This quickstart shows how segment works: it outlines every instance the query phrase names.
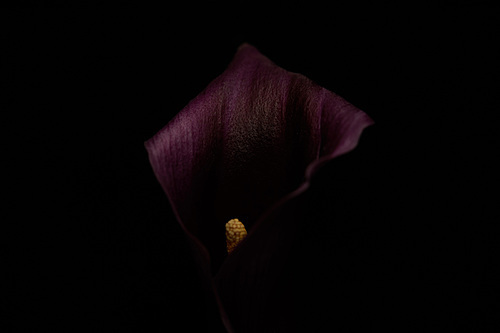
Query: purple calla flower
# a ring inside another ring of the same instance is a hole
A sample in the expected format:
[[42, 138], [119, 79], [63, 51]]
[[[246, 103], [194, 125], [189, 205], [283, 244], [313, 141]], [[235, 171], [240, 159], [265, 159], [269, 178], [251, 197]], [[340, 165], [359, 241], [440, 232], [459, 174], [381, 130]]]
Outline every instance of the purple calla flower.
[[[154, 172], [168, 197], [178, 220], [193, 245], [198, 262], [208, 287], [216, 299], [224, 325], [229, 332], [268, 332], [286, 326], [290, 320], [282, 304], [285, 292], [280, 287], [280, 270], [285, 261], [297, 225], [310, 222], [299, 213], [301, 195], [309, 186], [312, 175], [326, 162], [353, 149], [357, 144], [362, 131], [374, 122], [367, 115], [337, 95], [321, 87], [302, 75], [288, 72], [276, 65], [248, 44], [243, 44], [226, 70], [195, 98], [171, 121], [152, 138], [145, 143]], [[246, 238], [228, 255], [226, 249], [225, 223], [234, 218], [241, 220], [248, 231]]]

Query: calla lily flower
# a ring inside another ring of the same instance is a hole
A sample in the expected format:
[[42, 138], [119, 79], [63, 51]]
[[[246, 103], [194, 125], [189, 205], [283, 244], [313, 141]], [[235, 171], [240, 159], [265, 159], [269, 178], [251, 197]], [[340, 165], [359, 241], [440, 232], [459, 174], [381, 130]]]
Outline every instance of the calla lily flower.
[[[277, 66], [251, 45], [242, 44], [226, 70], [213, 81], [162, 129], [145, 143], [155, 175], [166, 193], [178, 221], [191, 243], [206, 286], [216, 300], [222, 321], [228, 332], [258, 332], [277, 331], [290, 320], [281, 308], [282, 296], [287, 291], [280, 290], [280, 273], [298, 225], [311, 222], [298, 211], [301, 196], [309, 187], [312, 175], [325, 163], [355, 148], [363, 130], [374, 122], [369, 116], [336, 94], [321, 87], [303, 75], [289, 72]], [[237, 244], [226, 244], [226, 223], [237, 218], [245, 226], [233, 225], [245, 232]]]

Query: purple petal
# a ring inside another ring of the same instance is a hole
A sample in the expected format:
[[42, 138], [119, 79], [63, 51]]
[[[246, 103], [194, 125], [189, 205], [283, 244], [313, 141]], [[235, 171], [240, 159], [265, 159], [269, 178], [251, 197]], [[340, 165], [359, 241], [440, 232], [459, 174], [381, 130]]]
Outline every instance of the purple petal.
[[[155, 173], [167, 195], [181, 226], [196, 246], [202, 266], [221, 306], [221, 314], [229, 331], [231, 323], [236, 329], [247, 327], [253, 322], [267, 323], [266, 313], [256, 314], [254, 308], [263, 302], [273, 303], [267, 299], [275, 284], [280, 264], [285, 256], [296, 224], [308, 222], [294, 214], [293, 207], [299, 207], [300, 196], [308, 187], [312, 175], [323, 163], [351, 150], [356, 146], [363, 129], [373, 123], [367, 115], [337, 95], [321, 87], [302, 75], [288, 72], [277, 66], [247, 43], [240, 47], [226, 71], [212, 82], [205, 90], [188, 104], [176, 117], [145, 144]], [[231, 218], [238, 218], [246, 225], [249, 235], [230, 256], [226, 257], [224, 225]]]

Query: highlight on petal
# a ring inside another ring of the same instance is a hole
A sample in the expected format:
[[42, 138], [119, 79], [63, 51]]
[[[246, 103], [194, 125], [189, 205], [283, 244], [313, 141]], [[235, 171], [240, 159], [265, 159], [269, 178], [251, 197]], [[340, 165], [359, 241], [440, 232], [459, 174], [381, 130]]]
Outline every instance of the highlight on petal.
[[[207, 275], [220, 306], [221, 315], [230, 332], [234, 325], [237, 330], [257, 320], [250, 309], [264, 296], [259, 293], [271, 290], [279, 269], [279, 263], [286, 254], [286, 247], [297, 224], [307, 222], [290, 213], [292, 203], [298, 207], [298, 197], [308, 188], [312, 175], [326, 162], [355, 148], [363, 129], [374, 123], [369, 116], [336, 94], [321, 87], [303, 75], [289, 72], [277, 66], [251, 45], [243, 44], [226, 70], [213, 81], [163, 128], [145, 143], [154, 172], [167, 195], [180, 224], [194, 245], [203, 272]], [[242, 217], [249, 235], [238, 245], [239, 250], [227, 256], [224, 224], [235, 216]], [[246, 305], [234, 305], [243, 299]]]

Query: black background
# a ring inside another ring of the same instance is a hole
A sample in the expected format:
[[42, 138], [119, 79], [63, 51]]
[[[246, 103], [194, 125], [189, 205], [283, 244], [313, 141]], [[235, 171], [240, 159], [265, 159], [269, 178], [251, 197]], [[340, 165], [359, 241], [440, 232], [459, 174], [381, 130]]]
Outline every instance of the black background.
[[498, 10], [478, 2], [466, 5], [449, 4], [430, 7], [382, 5], [364, 7], [359, 4], [298, 7], [273, 7], [251, 3], [226, 8], [211, 4], [148, 9], [125, 5], [113, 7], [76, 5], [2, 9], [2, 107], [3, 147], [7, 198], [4, 222], [15, 231], [7, 235], [6, 294], [1, 328], [5, 331], [25, 331], [29, 326], [70, 332], [83, 328], [93, 331], [180, 331], [197, 331], [220, 325], [212, 311], [208, 314], [190, 250], [165, 196], [150, 167], [143, 143], [161, 128], [227, 66], [240, 43], [249, 42], [282, 68], [303, 74], [340, 95], [370, 115], [377, 123], [365, 131], [355, 151], [330, 162], [315, 178], [308, 198], [313, 229], [305, 226], [295, 244], [289, 266], [291, 291], [302, 300], [304, 326], [313, 331], [356, 331], [380, 328], [409, 331], [426, 329], [452, 331], [464, 326], [468, 331], [493, 330], [499, 273], [493, 252], [499, 247], [492, 227], [497, 222], [489, 209], [497, 202], [490, 191], [496, 189], [492, 163], [499, 154], [494, 135], [494, 109], [492, 105], [495, 50]]

